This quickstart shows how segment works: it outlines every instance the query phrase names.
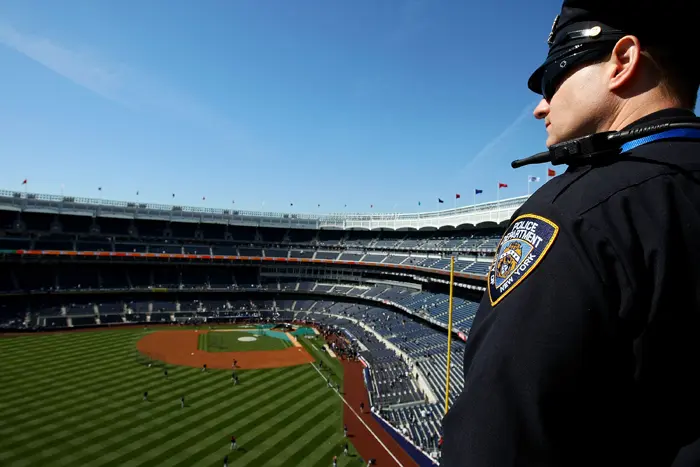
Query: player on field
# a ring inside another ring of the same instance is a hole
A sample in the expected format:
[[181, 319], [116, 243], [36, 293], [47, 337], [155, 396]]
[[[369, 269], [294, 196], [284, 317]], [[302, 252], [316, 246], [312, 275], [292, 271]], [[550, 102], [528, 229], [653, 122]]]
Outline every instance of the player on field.
[[333, 467], [337, 467], [337, 456], [334, 456], [333, 459]]
[[164, 371], [164, 376], [167, 380], [168, 378], [168, 371], [166, 368]]
[[235, 436], [233, 435], [231, 435], [230, 446], [230, 450], [235, 450], [237, 449], [237, 445]]
[[146, 390], [143, 394], [143, 401], [147, 401], [148, 399], [148, 393]]
[[224, 458], [224, 460], [223, 467], [228, 467], [228, 456], [227, 454]]
[[347, 439], [348, 433], [348, 429], [347, 425], [344, 425], [343, 429], [344, 433], [344, 437], [346, 437]]
[[181, 404], [181, 409], [184, 409], [185, 407], [185, 399], [184, 395], [182, 395], [180, 400]]
[[346, 441], [344, 445], [344, 450], [343, 450], [345, 455], [347, 456], [348, 455], [349, 447], [348, 443]]

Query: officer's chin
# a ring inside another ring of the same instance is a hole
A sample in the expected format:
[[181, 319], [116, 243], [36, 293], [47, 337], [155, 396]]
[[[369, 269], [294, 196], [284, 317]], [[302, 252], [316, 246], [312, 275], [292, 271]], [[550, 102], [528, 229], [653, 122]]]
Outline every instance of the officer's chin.
[[547, 148], [551, 147], [553, 145], [558, 143], [562, 141], [561, 138], [556, 137], [555, 135], [549, 134], [546, 140], [545, 144]]

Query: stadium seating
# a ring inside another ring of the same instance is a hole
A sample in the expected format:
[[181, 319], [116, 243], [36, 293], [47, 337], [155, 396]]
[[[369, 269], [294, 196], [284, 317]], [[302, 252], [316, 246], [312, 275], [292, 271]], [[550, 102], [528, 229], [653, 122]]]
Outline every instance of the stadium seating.
[[[425, 402], [425, 396], [417, 385], [415, 376], [417, 371], [426, 379], [431, 391], [440, 401], [444, 397], [446, 373], [446, 341], [444, 335], [425, 325], [405, 320], [405, 316], [390, 310], [337, 303], [327, 308], [330, 313], [360, 320], [365, 325], [380, 333], [385, 340], [395, 343], [410, 335], [412, 343], [404, 348], [411, 352], [411, 362], [407, 362], [371, 333], [351, 320], [314, 311], [294, 314], [297, 320], [306, 315], [308, 319], [327, 325], [342, 328], [348, 337], [361, 343], [365, 350], [360, 353], [369, 363], [372, 375], [369, 388], [374, 408], [416, 444], [429, 451], [435, 450], [439, 439], [442, 415], [440, 402]], [[455, 340], [452, 345], [453, 361], [451, 368], [451, 382], [450, 401], [454, 400], [464, 386], [464, 379], [460, 362], [463, 358], [464, 344]]]
[[[91, 225], [79, 216], [61, 215], [57, 220], [48, 215], [36, 213], [22, 213], [23, 227], [18, 231], [10, 226], [16, 221], [9, 212], [0, 210], [0, 231], [6, 228], [10, 229], [10, 234], [0, 235], [0, 250], [14, 251], [18, 249], [37, 250], [91, 251], [98, 252], [194, 255], [208, 257], [213, 255], [297, 259], [335, 260], [396, 266], [410, 266], [447, 271], [449, 267], [449, 256], [456, 256], [455, 271], [480, 277], [485, 276], [498, 243], [501, 230], [497, 228], [475, 231], [391, 232], [338, 231], [291, 229], [264, 227], [224, 226], [203, 223], [191, 224], [180, 222], [136, 221], [127, 222], [119, 219], [99, 218]], [[106, 287], [97, 276], [85, 276], [79, 283], [84, 288]]]

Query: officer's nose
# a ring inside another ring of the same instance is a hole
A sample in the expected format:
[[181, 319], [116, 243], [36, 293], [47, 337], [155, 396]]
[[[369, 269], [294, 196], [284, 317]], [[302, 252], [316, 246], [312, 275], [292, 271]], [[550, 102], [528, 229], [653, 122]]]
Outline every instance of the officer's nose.
[[543, 98], [538, 104], [535, 108], [533, 112], [534, 117], [539, 120], [546, 118], [550, 110], [549, 103]]

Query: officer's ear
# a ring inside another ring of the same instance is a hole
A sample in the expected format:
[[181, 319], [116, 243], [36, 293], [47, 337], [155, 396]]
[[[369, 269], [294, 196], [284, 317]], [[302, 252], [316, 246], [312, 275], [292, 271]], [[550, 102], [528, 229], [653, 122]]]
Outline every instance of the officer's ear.
[[628, 35], [619, 40], [615, 45], [611, 53], [608, 61], [605, 67], [608, 79], [608, 87], [610, 91], [620, 94], [622, 90], [629, 90], [634, 84], [639, 82], [642, 58], [642, 51], [639, 40], [636, 36]]

